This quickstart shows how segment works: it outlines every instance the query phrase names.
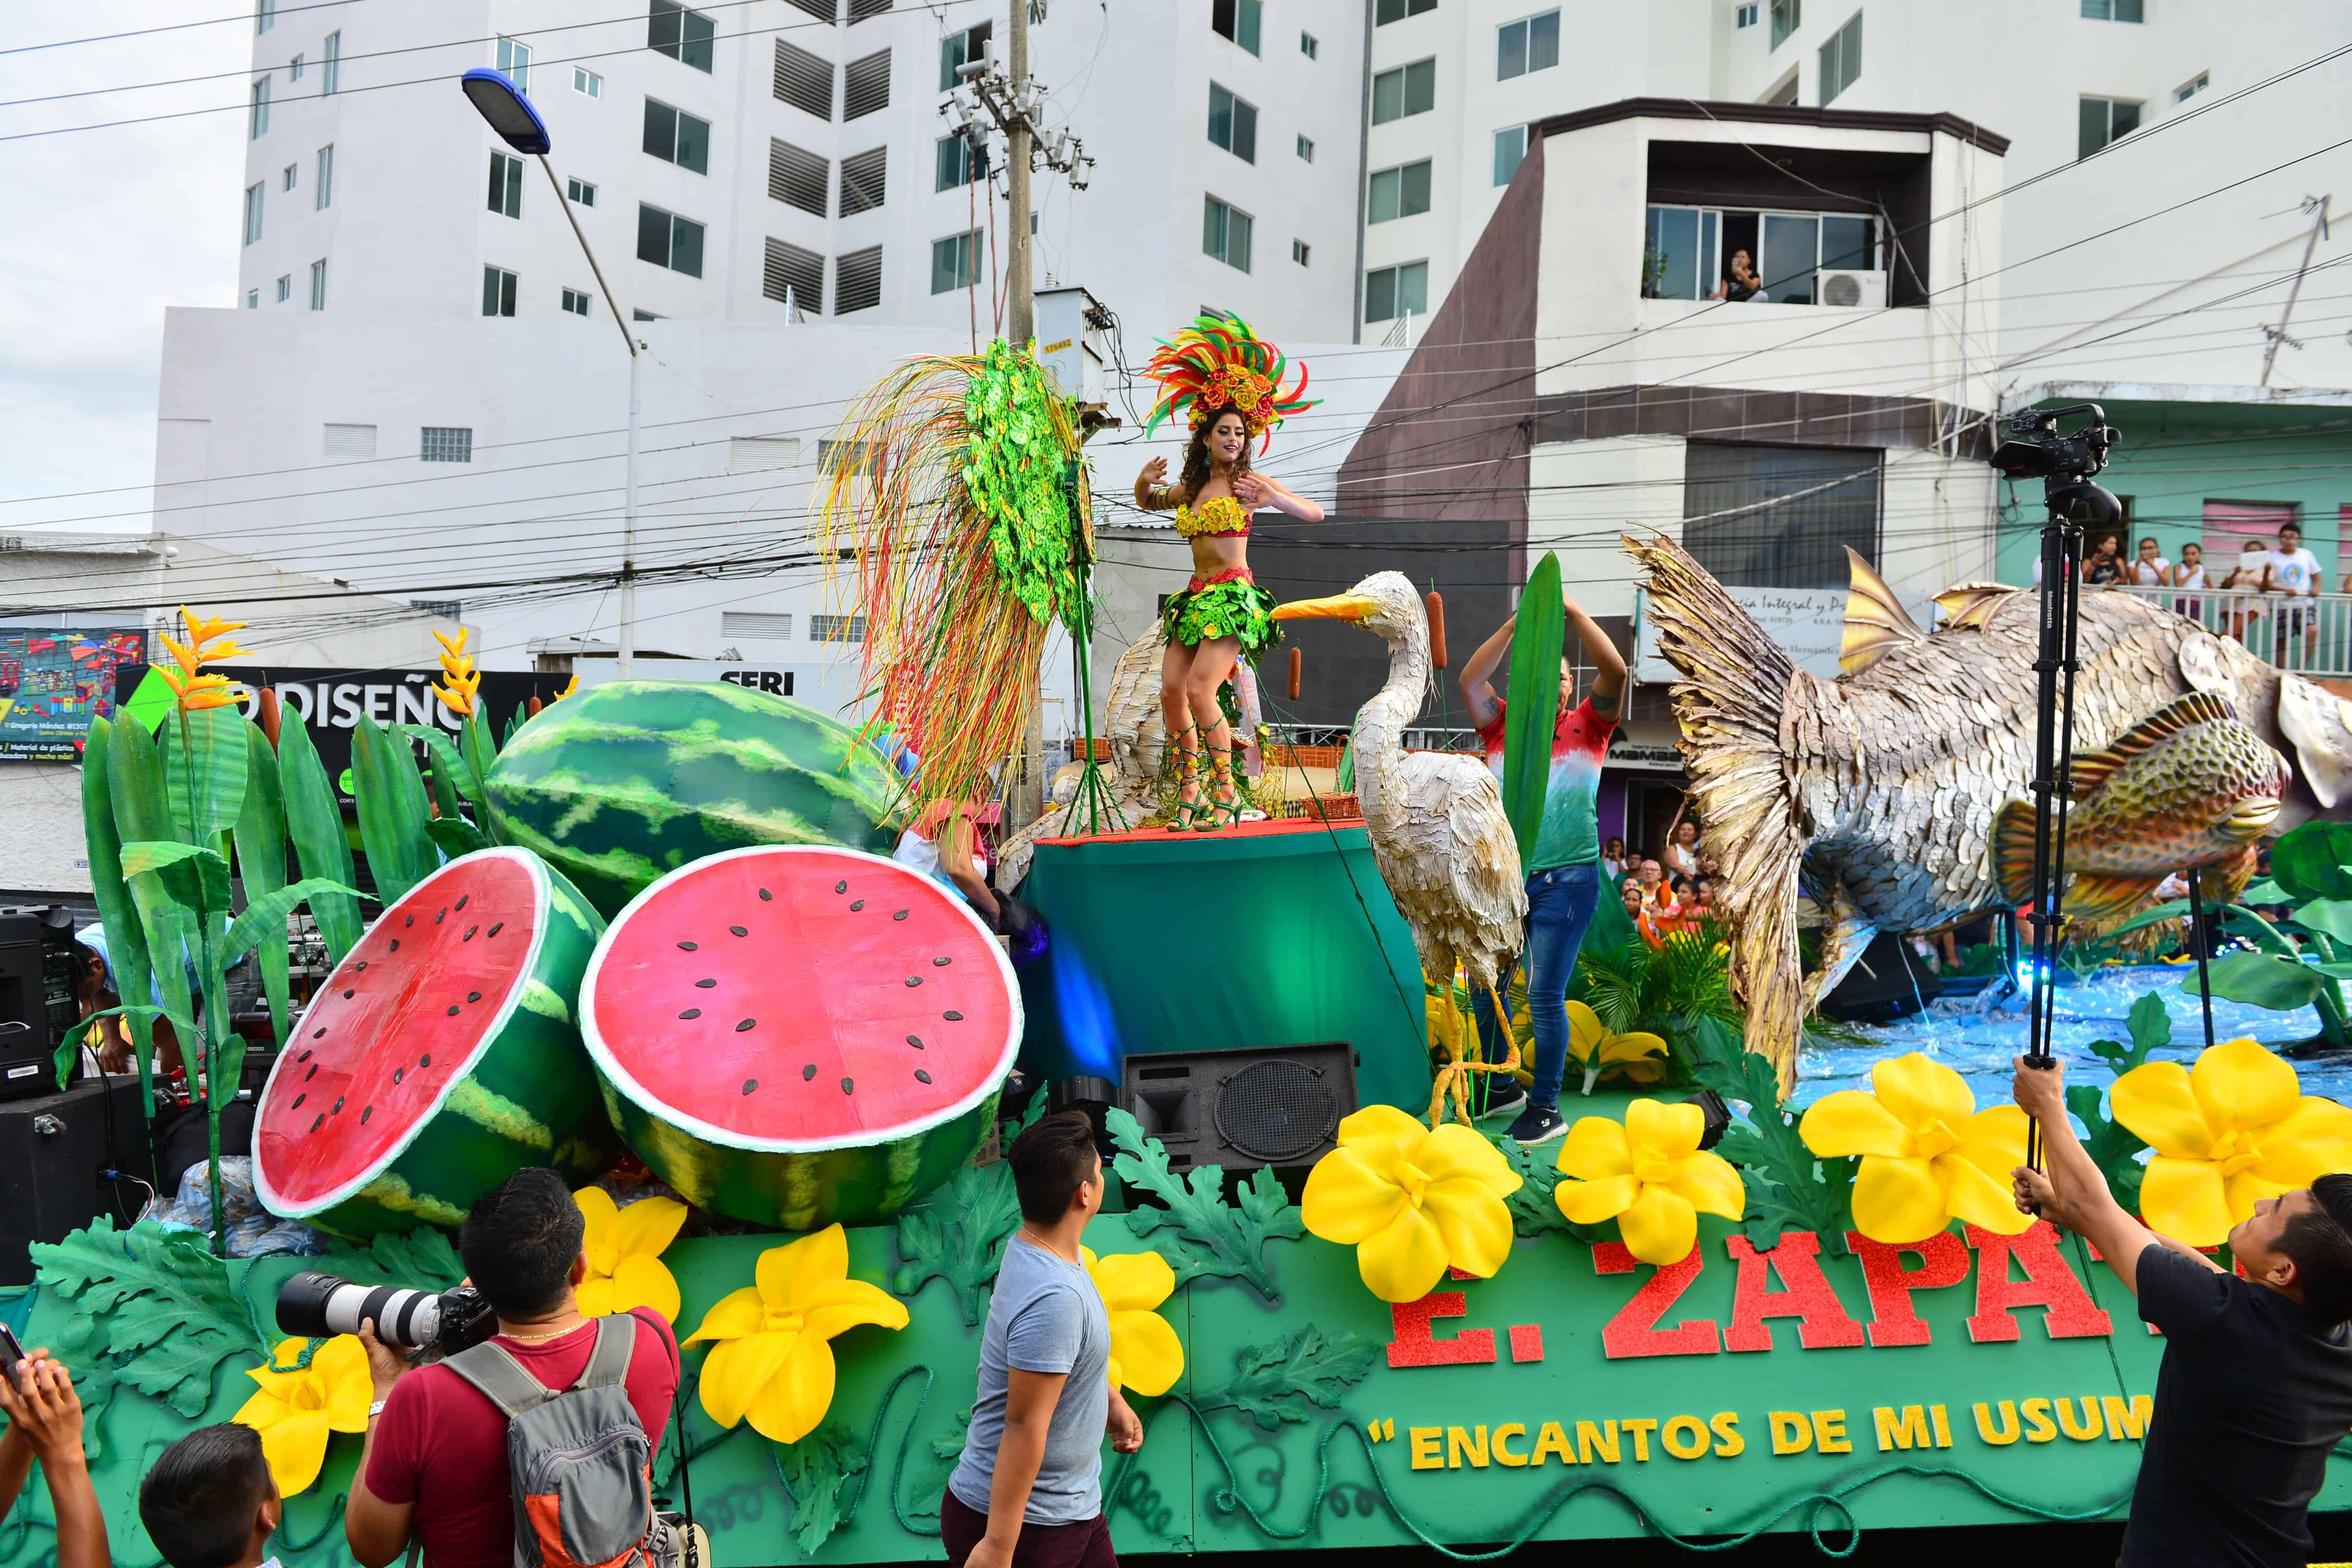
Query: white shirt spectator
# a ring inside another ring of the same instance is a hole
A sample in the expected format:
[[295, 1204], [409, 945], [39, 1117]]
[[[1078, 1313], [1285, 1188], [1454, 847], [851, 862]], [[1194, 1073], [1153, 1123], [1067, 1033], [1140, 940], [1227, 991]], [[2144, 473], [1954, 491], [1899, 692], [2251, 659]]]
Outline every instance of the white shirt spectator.
[[2126, 578], [2132, 584], [2141, 586], [2158, 586], [2166, 584], [2166, 574], [2171, 563], [2159, 555], [2152, 559], [2136, 558], [2126, 566]]
[[2272, 550], [2265, 553], [2265, 564], [2270, 568], [2270, 591], [2301, 596], [2316, 595], [2321, 572], [2320, 564], [2315, 555], [2306, 548], [2299, 548], [2291, 552]]

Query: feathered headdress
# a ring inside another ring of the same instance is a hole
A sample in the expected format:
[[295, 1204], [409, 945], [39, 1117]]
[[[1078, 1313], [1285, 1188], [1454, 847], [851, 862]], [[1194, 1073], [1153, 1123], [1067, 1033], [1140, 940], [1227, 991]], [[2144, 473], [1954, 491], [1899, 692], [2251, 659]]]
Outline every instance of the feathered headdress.
[[1145, 371], [1161, 388], [1146, 426], [1147, 435], [1170, 415], [1181, 411], [1194, 431], [1228, 407], [1241, 412], [1251, 438], [1265, 437], [1283, 419], [1312, 406], [1316, 401], [1302, 396], [1309, 377], [1304, 365], [1297, 366], [1297, 381], [1286, 391], [1281, 385], [1290, 363], [1276, 345], [1257, 336], [1237, 315], [1208, 310], [1192, 325], [1159, 347]]

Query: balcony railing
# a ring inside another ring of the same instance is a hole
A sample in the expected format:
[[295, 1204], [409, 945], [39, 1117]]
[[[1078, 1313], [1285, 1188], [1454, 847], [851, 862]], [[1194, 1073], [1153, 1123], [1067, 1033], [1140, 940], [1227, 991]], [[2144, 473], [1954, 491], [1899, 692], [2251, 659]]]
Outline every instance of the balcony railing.
[[2313, 596], [2203, 589], [2120, 587], [2086, 588], [2085, 592], [2124, 592], [2185, 615], [2215, 634], [2239, 641], [2256, 657], [2281, 668], [2313, 677], [2352, 678], [2352, 595], [2328, 594]]

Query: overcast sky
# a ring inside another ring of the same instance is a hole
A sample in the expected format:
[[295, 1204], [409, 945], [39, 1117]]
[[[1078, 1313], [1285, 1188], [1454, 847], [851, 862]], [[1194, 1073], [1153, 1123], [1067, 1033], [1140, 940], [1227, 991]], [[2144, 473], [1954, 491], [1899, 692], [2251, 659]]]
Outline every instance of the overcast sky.
[[[0, 142], [0, 189], [9, 194], [10, 221], [0, 228], [0, 535], [41, 520], [143, 505], [143, 493], [48, 502], [22, 498], [143, 483], [151, 478], [161, 333], [166, 306], [230, 306], [235, 296], [242, 118], [232, 111]], [[240, 103], [250, 54], [250, 7], [232, 22], [62, 47], [26, 47], [229, 15], [238, 0], [10, 0], [1, 10], [0, 68], [0, 138], [59, 127]], [[215, 73], [219, 80], [36, 103], [17, 100]]]

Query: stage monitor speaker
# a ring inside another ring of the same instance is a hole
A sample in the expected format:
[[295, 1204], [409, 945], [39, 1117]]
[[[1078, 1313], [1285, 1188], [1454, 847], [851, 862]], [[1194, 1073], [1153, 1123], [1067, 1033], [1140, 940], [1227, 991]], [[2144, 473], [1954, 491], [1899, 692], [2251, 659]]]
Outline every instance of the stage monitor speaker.
[[1917, 1013], [1940, 994], [1941, 985], [1932, 971], [1899, 935], [1884, 932], [1874, 939], [1850, 972], [1821, 1004], [1821, 1011], [1835, 1020], [1853, 1023], [1885, 1023]]
[[1345, 1042], [1129, 1056], [1123, 1066], [1121, 1100], [1147, 1134], [1159, 1140], [1168, 1151], [1171, 1171], [1212, 1164], [1244, 1173], [1263, 1166], [1304, 1168], [1335, 1147], [1339, 1121], [1358, 1109], [1355, 1051]]
[[149, 1162], [141, 1151], [147, 1130], [136, 1075], [116, 1075], [107, 1079], [89, 1078], [62, 1091], [0, 1104], [0, 1288], [25, 1285], [35, 1276], [27, 1247], [36, 1242], [55, 1244], [102, 1215], [112, 1215], [119, 1229], [135, 1221], [146, 1193], [133, 1182], [109, 1179], [100, 1173], [110, 1168], [146, 1176]]

